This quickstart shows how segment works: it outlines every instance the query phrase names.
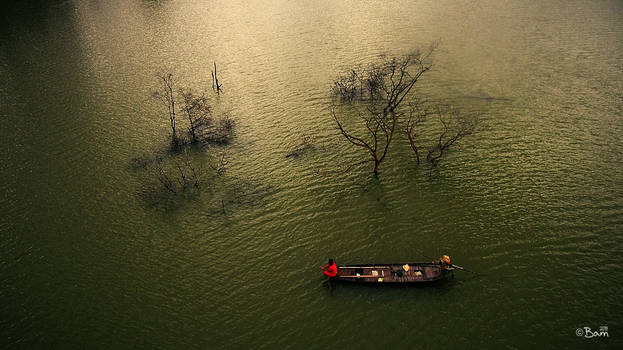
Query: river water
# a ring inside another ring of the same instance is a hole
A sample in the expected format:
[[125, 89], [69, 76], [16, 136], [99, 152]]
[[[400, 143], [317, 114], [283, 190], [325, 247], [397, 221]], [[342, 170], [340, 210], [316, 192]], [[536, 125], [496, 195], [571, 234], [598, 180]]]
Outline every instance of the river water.
[[[422, 0], [418, 1], [75, 1], [10, 4], [4, 15], [0, 40], [0, 139], [0, 248], [1, 342], [10, 348], [226, 348], [314, 349], [337, 348], [600, 348], [621, 346], [623, 263], [623, 6], [621, 1]], [[339, 175], [329, 172], [362, 155], [340, 137], [328, 112], [330, 84], [340, 72], [375, 61], [381, 54], [401, 54], [438, 40], [434, 69], [423, 77], [417, 93], [481, 114], [484, 129], [460, 141], [436, 170], [416, 165], [404, 138], [397, 138], [377, 180], [366, 167]], [[216, 60], [225, 93], [213, 101], [236, 121], [236, 136], [230, 146], [191, 150], [187, 156], [201, 163], [224, 151], [229, 161], [225, 175], [190, 195], [178, 195], [161, 202], [151, 194], [154, 177], [142, 165], [158, 153], [174, 161], [182, 156], [168, 153], [166, 111], [151, 96], [157, 72], [173, 71], [179, 84], [211, 91], [211, 68]], [[341, 264], [422, 260], [442, 254], [449, 254], [454, 262], [480, 274], [458, 271], [454, 280], [428, 288], [328, 286], [318, 268], [331, 256]], [[608, 326], [609, 337], [576, 337], [577, 328]], [[287, 157], [306, 136], [312, 141], [299, 157]]]

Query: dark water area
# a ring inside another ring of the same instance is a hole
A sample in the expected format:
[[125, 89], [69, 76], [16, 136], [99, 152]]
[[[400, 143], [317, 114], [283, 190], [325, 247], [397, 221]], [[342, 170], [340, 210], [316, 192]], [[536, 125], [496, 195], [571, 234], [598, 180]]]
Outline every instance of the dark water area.
[[[0, 271], [1, 348], [294, 348], [433, 348], [621, 348], [623, 265], [623, 6], [620, 1], [243, 1], [75, 1], [4, 4], [0, 37]], [[439, 40], [433, 68], [418, 85], [417, 93], [480, 114], [486, 129], [460, 141], [436, 170], [416, 165], [405, 139], [396, 140], [377, 180], [365, 167], [339, 176], [324, 173], [362, 155], [339, 135], [329, 113], [331, 81], [344, 70], [373, 62], [382, 54], [401, 54]], [[236, 120], [236, 133], [231, 145], [192, 149], [186, 156], [199, 163], [225, 151], [230, 162], [218, 188], [202, 187], [194, 196], [178, 196], [163, 203], [153, 200], [153, 176], [142, 166], [159, 153], [177, 159], [169, 150], [166, 110], [150, 96], [157, 83], [155, 74], [168, 69], [194, 90], [211, 89], [211, 71], [216, 60], [224, 92], [216, 102]], [[428, 288], [327, 286], [318, 268], [331, 256], [341, 264], [422, 260], [448, 253], [454, 262], [485, 275], [457, 271], [455, 279]], [[576, 329], [608, 327], [609, 337], [577, 337]], [[298, 157], [286, 157], [307, 135], [313, 144]]]

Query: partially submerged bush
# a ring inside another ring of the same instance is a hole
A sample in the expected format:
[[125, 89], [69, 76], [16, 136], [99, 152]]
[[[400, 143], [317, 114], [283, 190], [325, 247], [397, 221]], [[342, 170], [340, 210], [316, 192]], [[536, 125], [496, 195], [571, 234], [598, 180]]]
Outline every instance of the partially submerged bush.
[[[173, 147], [190, 143], [199, 143], [203, 142], [224, 144], [229, 142], [233, 137], [233, 133], [235, 124], [228, 114], [224, 113], [217, 115], [213, 112], [211, 102], [206, 93], [199, 94], [188, 88], [184, 88], [174, 89], [174, 81], [173, 74], [169, 73], [165, 73], [157, 75], [160, 86], [153, 94], [154, 97], [163, 102], [167, 109]], [[179, 105], [178, 101], [182, 101], [181, 107], [182, 113], [187, 123], [187, 133], [180, 133], [178, 115]]]
[[221, 116], [213, 120], [209, 127], [205, 131], [203, 135], [206, 142], [221, 144], [226, 144], [230, 142], [233, 137], [235, 123], [226, 113]]

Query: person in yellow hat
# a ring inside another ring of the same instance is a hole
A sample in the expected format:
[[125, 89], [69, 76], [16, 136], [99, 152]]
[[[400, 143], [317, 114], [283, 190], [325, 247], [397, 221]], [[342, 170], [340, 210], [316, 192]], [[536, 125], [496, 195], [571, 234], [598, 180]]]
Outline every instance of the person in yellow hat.
[[444, 255], [440, 258], [439, 263], [443, 268], [444, 268], [448, 269], [452, 267], [451, 261], [449, 256], [448, 255]]

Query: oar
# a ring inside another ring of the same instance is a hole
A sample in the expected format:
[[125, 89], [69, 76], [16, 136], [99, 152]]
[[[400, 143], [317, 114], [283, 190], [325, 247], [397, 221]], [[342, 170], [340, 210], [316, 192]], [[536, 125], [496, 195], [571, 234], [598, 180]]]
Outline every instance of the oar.
[[455, 264], [451, 264], [451, 267], [457, 268], [461, 270], [475, 274], [482, 275], [487, 275], [485, 274], [469, 270], [461, 266]]
[[439, 260], [428, 256], [424, 254], [423, 254], [417, 250], [415, 251], [424, 257], [424, 258], [432, 260]]

